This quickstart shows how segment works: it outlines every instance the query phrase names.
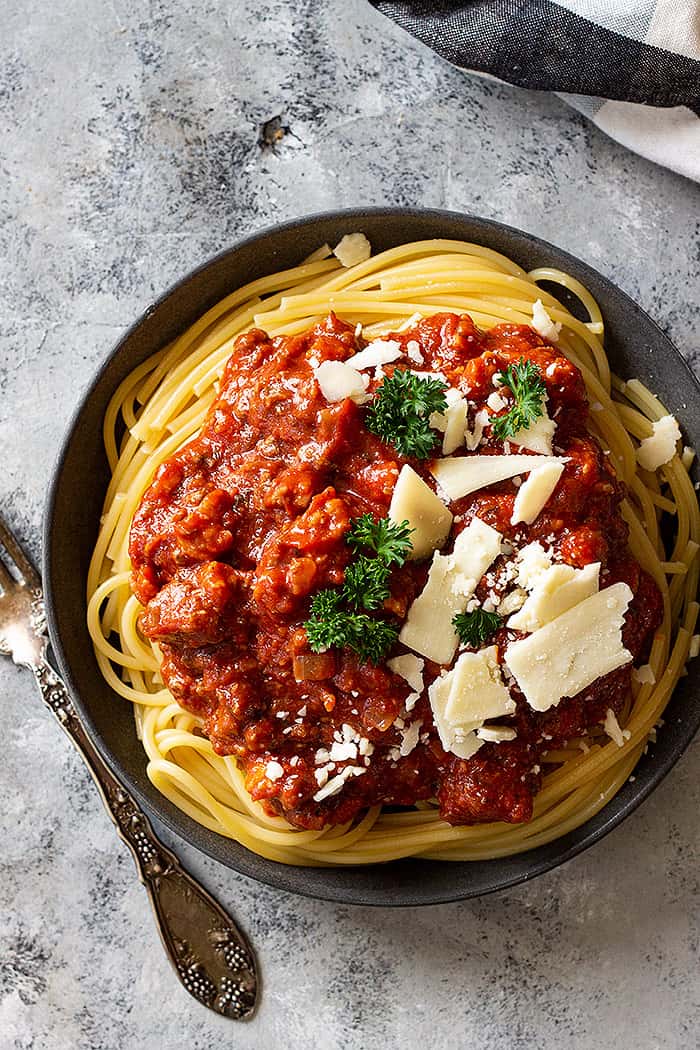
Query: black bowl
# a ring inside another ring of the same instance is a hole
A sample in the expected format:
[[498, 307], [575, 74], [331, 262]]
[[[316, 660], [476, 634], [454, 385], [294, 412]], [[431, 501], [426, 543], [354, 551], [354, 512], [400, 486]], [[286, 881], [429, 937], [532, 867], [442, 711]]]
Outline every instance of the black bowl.
[[261, 858], [240, 845], [200, 826], [158, 793], [146, 777], [144, 752], [136, 737], [130, 705], [115, 698], [100, 675], [85, 622], [86, 575], [108, 479], [108, 468], [102, 445], [101, 426], [106, 406], [117, 385], [148, 356], [170, 341], [230, 291], [255, 278], [294, 265], [324, 242], [335, 244], [346, 233], [362, 230], [377, 251], [418, 239], [437, 237], [474, 241], [504, 253], [528, 269], [547, 264], [567, 271], [582, 281], [596, 297], [605, 315], [607, 350], [614, 370], [623, 377], [640, 377], [680, 417], [689, 444], [700, 447], [700, 389], [682, 357], [656, 325], [632, 300], [589, 266], [538, 238], [491, 221], [438, 211], [381, 208], [328, 213], [281, 225], [239, 242], [178, 282], [122, 337], [80, 401], [59, 456], [45, 516], [44, 577], [53, 648], [87, 730], [109, 765], [143, 804], [176, 833], [222, 863], [246, 875], [282, 889], [317, 898], [367, 905], [417, 905], [469, 898], [514, 885], [546, 871], [581, 852], [616, 826], [650, 794], [687, 747], [700, 724], [700, 706], [690, 702], [696, 691], [696, 668], [681, 680], [670, 703], [659, 742], [639, 761], [634, 782], [627, 782], [611, 802], [586, 824], [549, 844], [509, 858], [480, 862], [433, 862], [407, 859], [385, 865], [336, 869], [290, 867]]

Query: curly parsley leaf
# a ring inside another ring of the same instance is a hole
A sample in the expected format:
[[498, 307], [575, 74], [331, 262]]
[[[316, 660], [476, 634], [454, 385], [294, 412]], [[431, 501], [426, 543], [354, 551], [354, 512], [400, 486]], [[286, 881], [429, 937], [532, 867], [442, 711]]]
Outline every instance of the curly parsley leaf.
[[414, 530], [410, 528], [407, 520], [397, 524], [387, 517], [375, 522], [371, 514], [366, 513], [352, 521], [350, 530], [346, 536], [346, 542], [354, 550], [365, 547], [375, 552], [377, 558], [387, 565], [402, 565], [413, 547], [409, 536]]
[[305, 625], [310, 648], [315, 652], [322, 652], [330, 648], [349, 648], [358, 654], [361, 660], [379, 664], [398, 638], [398, 626], [387, 621], [375, 619], [364, 613], [351, 612], [342, 608], [343, 594], [340, 590], [325, 589], [317, 593], [312, 601], [310, 618]]
[[346, 567], [342, 592], [345, 599], [354, 606], [372, 610], [379, 608], [390, 593], [388, 582], [390, 569], [388, 565], [376, 558], [371, 558], [365, 555], [360, 555], [357, 559]]
[[384, 379], [375, 397], [368, 407], [365, 423], [369, 430], [393, 446], [403, 455], [424, 459], [430, 457], [438, 435], [430, 426], [429, 419], [432, 413], [443, 413], [448, 409], [445, 394], [448, 385], [435, 377], [424, 377], [405, 369], [396, 369], [392, 375]]
[[311, 616], [305, 625], [310, 648], [315, 652], [321, 652], [330, 648], [341, 647], [345, 644], [347, 630], [344, 620], [345, 614], [342, 608], [343, 597], [341, 590], [331, 589], [325, 589], [318, 592], [313, 598], [311, 604]]
[[493, 433], [500, 441], [512, 438], [520, 431], [529, 427], [543, 414], [546, 395], [546, 386], [540, 370], [533, 362], [521, 358], [517, 364], [512, 364], [504, 371], [496, 375], [501, 385], [508, 388], [514, 396], [514, 403], [504, 415], [489, 417], [489, 422], [493, 424]]
[[487, 612], [479, 607], [471, 612], [456, 614], [452, 621], [461, 643], [477, 648], [497, 631], [502, 622], [502, 618], [494, 612]]

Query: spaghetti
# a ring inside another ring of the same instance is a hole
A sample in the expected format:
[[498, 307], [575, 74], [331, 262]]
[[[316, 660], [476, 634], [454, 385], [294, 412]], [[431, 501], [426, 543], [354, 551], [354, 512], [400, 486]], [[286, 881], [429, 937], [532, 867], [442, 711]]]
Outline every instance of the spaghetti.
[[[506, 257], [484, 247], [459, 241], [433, 240], [403, 245], [346, 268], [324, 247], [299, 266], [252, 282], [221, 301], [180, 337], [138, 367], [117, 389], [105, 415], [104, 442], [112, 474], [88, 580], [88, 623], [100, 669], [112, 691], [134, 704], [136, 725], [148, 758], [147, 772], [154, 786], [194, 820], [270, 859], [284, 863], [308, 865], [368, 864], [409, 856], [454, 860], [479, 860], [518, 853], [549, 842], [584, 823], [609, 801], [632, 772], [684, 668], [697, 618], [698, 558], [700, 513], [688, 470], [688, 455], [675, 455], [654, 473], [639, 469], [635, 446], [653, 433], [653, 424], [668, 414], [663, 406], [637, 379], [623, 382], [611, 374], [603, 346], [603, 316], [589, 292], [569, 275], [545, 267], [528, 273]], [[176, 702], [161, 677], [162, 654], [140, 629], [143, 608], [132, 591], [129, 537], [132, 521], [157, 468], [198, 434], [218, 394], [220, 380], [236, 338], [255, 325], [273, 337], [299, 335], [333, 311], [372, 340], [398, 330], [416, 315], [424, 318], [440, 313], [468, 314], [483, 332], [501, 324], [530, 325], [537, 299], [560, 330], [556, 347], [580, 370], [591, 406], [590, 430], [610, 456], [628, 494], [622, 505], [632, 554], [660, 588], [664, 617], [651, 646], [648, 675], [635, 681], [619, 720], [625, 735], [615, 743], [600, 728], [549, 751], [532, 818], [526, 824], [486, 823], [457, 827], [442, 819], [433, 799], [398, 813], [375, 806], [344, 824], [317, 829], [292, 828], [282, 816], [271, 816], [246, 790], [244, 774], [233, 756], [218, 754], [202, 730], [202, 719]], [[561, 284], [577, 297], [589, 315], [586, 323], [575, 318], [541, 283]], [[669, 515], [675, 522], [675, 537], [666, 550], [660, 523]]]

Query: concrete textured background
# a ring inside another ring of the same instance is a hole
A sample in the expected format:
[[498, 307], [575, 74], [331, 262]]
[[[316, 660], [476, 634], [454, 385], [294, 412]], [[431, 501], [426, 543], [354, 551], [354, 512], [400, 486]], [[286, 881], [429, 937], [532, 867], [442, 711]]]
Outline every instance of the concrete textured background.
[[[442, 63], [358, 0], [203, 0], [195, 5], [179, 0], [56, 0], [51, 4], [2, 0], [0, 30], [0, 504], [37, 559], [42, 506], [57, 444], [79, 392], [124, 327], [173, 279], [239, 236], [270, 222], [330, 207], [381, 203], [442, 206], [484, 214], [538, 233], [579, 255], [618, 282], [652, 314], [696, 365], [700, 363], [700, 192], [697, 187], [624, 151], [555, 99], [471, 78]], [[4, 660], [0, 666], [4, 735], [0, 778], [0, 1048], [67, 1050], [210, 1046], [227, 1041], [240, 1048], [319, 1045], [329, 1050], [423, 1045], [444, 1048], [694, 1048], [698, 1046], [700, 901], [699, 882], [700, 740], [693, 746], [655, 795], [614, 834], [563, 868], [518, 889], [479, 901], [418, 911], [363, 910], [304, 901], [254, 884], [177, 845], [192, 867], [238, 916], [258, 949], [265, 993], [256, 1021], [242, 1027], [210, 1015], [179, 988], [160, 949], [145, 896], [77, 757], [37, 701], [29, 677]], [[291, 132], [273, 149], [259, 145], [260, 124], [279, 114]]]

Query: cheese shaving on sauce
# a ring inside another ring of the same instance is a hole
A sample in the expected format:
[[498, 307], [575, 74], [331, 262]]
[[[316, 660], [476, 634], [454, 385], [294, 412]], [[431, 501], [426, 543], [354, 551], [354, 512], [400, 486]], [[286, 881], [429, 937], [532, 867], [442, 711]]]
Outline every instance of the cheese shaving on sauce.
[[537, 577], [530, 595], [519, 610], [509, 618], [507, 626], [512, 629], [527, 632], [532, 632], [543, 626], [598, 591], [600, 563], [593, 563], [579, 569], [563, 564], [552, 565]]
[[398, 341], [377, 339], [360, 351], [346, 360], [345, 364], [357, 370], [362, 370], [380, 366], [394, 361], [401, 357], [403, 353], [401, 345]]
[[401, 677], [407, 682], [411, 689], [419, 694], [422, 693], [424, 685], [423, 676], [424, 660], [411, 653], [395, 657], [387, 661], [387, 665], [393, 672]]
[[368, 398], [366, 391], [370, 380], [346, 362], [328, 360], [321, 363], [314, 371], [314, 375], [323, 395], [328, 402], [332, 403], [349, 398], [359, 403], [364, 403]]
[[445, 393], [447, 404], [447, 410], [443, 413], [433, 413], [430, 417], [430, 426], [441, 431], [444, 434], [442, 448], [443, 455], [449, 455], [465, 442], [468, 405], [466, 400], [456, 388], [449, 388]]
[[388, 513], [389, 518], [397, 524], [407, 520], [412, 531], [411, 538], [412, 547], [409, 558], [415, 560], [429, 556], [446, 542], [453, 520], [453, 515], [439, 498], [410, 466], [406, 464], [402, 468], [394, 488]]
[[514, 713], [516, 705], [503, 681], [497, 660], [498, 652], [496, 645], [473, 652], [462, 653], [455, 664], [451, 686], [444, 710], [445, 718], [454, 725], [463, 726], [467, 731], [480, 727], [486, 720]]
[[521, 522], [532, 524], [542, 511], [552, 495], [564, 469], [564, 463], [560, 460], [552, 458], [535, 467], [530, 473], [528, 479], [518, 488], [511, 519], [511, 525]]
[[428, 691], [434, 723], [444, 750], [451, 752], [460, 758], [467, 759], [477, 752], [484, 742], [478, 739], [475, 733], [453, 725], [445, 716], [445, 708], [452, 684], [454, 671], [451, 671], [437, 678], [431, 685]]
[[508, 727], [484, 727], [484, 720], [514, 713], [516, 706], [503, 682], [497, 660], [497, 647], [492, 646], [473, 653], [462, 653], [452, 670], [438, 678], [429, 688], [429, 697], [434, 720], [443, 748], [464, 759], [471, 757], [486, 741], [499, 742], [516, 738], [516, 732]]
[[553, 440], [556, 429], [556, 423], [547, 415], [546, 400], [541, 403], [541, 414], [530, 426], [519, 431], [510, 439], [510, 444], [544, 455], [551, 456], [553, 449]]
[[633, 658], [622, 642], [624, 615], [633, 596], [627, 583], [618, 583], [589, 597], [524, 639], [511, 643], [505, 654], [506, 663], [531, 707], [538, 711], [545, 711], [559, 703], [562, 698], [574, 696], [602, 676], [629, 662]]
[[520, 455], [475, 455], [463, 457], [453, 457], [434, 461], [430, 467], [430, 471], [450, 499], [455, 500], [485, 487], [521, 474], [533, 471], [538, 467], [548, 463], [559, 463], [560, 461], [551, 457]]
[[480, 739], [489, 742], [498, 743], [510, 741], [516, 739], [517, 735], [516, 730], [510, 727], [502, 726], [483, 726], [476, 730], [476, 736]]

